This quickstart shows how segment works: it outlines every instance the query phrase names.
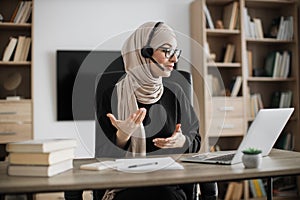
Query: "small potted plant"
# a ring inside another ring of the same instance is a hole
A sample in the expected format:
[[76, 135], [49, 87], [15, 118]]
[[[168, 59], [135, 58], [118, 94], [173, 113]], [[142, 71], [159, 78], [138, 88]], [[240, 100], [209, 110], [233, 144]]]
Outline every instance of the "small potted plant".
[[254, 148], [248, 148], [242, 151], [243, 152], [242, 161], [246, 169], [247, 168], [256, 168], [260, 167], [262, 160], [262, 154], [261, 156], [262, 151], [260, 149]]

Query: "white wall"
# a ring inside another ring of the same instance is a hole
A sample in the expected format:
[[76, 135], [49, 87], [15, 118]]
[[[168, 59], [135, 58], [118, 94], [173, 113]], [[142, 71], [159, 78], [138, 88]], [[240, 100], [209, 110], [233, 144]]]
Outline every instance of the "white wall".
[[[189, 35], [189, 5], [192, 0], [85, 0], [35, 0], [34, 7], [34, 22], [33, 35], [34, 39], [33, 46], [34, 51], [33, 60], [34, 69], [33, 80], [34, 84], [33, 88], [34, 96], [34, 138], [70, 137], [78, 139], [78, 147], [76, 151], [76, 157], [89, 157], [93, 156], [94, 150], [94, 121], [68, 122], [58, 122], [56, 119], [56, 50], [61, 49], [87, 49], [120, 50], [123, 42], [130, 32], [146, 21], [163, 21], [172, 27], [182, 35]], [[183, 57], [189, 58], [189, 44], [182, 42], [180, 48], [184, 50]]]

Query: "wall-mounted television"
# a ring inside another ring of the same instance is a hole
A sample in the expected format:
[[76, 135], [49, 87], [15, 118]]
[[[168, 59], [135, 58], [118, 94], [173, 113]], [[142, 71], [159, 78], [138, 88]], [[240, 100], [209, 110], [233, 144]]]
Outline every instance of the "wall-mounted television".
[[110, 66], [114, 66], [114, 70], [123, 70], [124, 66], [120, 51], [106, 51], [72, 50], [57, 50], [56, 54], [57, 68], [57, 121], [84, 120], [95, 120], [95, 108], [94, 104], [95, 98], [95, 87], [97, 79], [97, 76], [105, 71], [111, 71]]

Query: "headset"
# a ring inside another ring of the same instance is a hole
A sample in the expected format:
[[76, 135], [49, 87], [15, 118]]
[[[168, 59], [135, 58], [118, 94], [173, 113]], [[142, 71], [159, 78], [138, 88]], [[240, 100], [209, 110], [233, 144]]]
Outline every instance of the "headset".
[[146, 44], [141, 50], [141, 54], [144, 58], [148, 58], [152, 60], [163, 72], [164, 70], [163, 66], [162, 66], [155, 61], [152, 56], [153, 56], [154, 50], [150, 45], [151, 42], [153, 38], [153, 36], [155, 32], [159, 25], [163, 23], [164, 22], [157, 22], [150, 32], [148, 40]]

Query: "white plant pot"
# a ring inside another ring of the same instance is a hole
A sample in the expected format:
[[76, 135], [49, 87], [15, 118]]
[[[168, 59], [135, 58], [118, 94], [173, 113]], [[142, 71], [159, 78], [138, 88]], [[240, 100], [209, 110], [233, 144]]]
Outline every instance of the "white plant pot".
[[262, 162], [262, 157], [261, 153], [259, 154], [243, 154], [242, 159], [243, 165], [244, 163], [245, 168], [259, 168]]

